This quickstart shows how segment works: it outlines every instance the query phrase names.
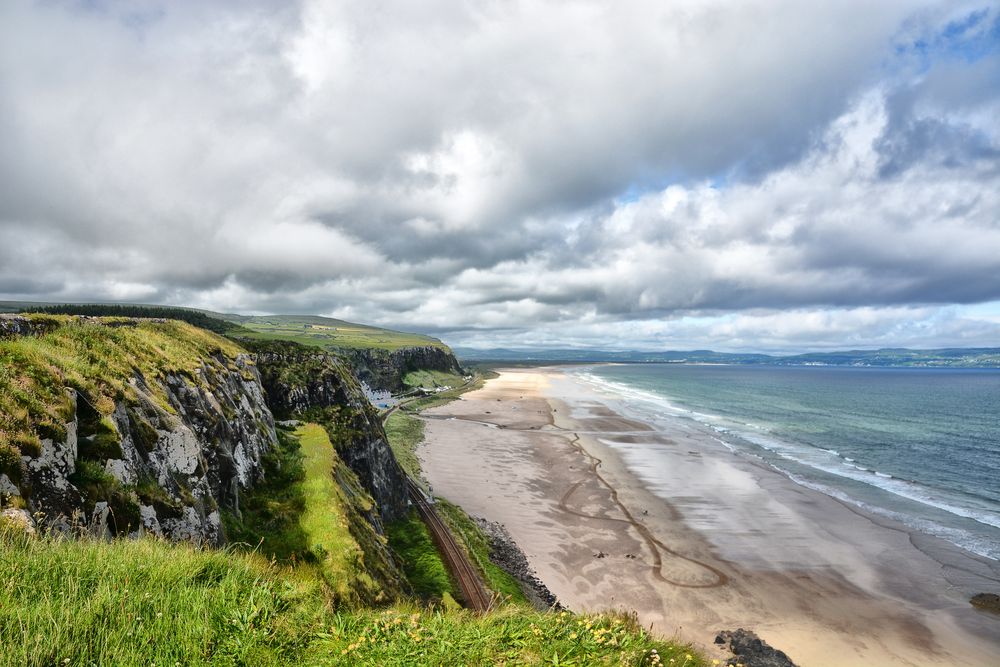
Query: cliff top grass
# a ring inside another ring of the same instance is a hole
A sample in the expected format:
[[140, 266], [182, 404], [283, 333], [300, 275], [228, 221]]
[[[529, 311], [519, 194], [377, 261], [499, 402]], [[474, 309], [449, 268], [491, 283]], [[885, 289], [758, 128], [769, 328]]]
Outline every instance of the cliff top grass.
[[411, 388], [420, 387], [429, 388], [446, 387], [457, 388], [465, 383], [465, 378], [458, 374], [435, 370], [421, 369], [423, 370], [412, 371], [406, 374], [403, 378], [404, 385]]
[[226, 316], [229, 321], [238, 324], [248, 331], [240, 332], [239, 337], [266, 340], [287, 340], [310, 346], [330, 350], [347, 348], [356, 349], [378, 349], [391, 351], [407, 347], [430, 347], [448, 348], [440, 340], [426, 335], [396, 331], [316, 316]]
[[[0, 667], [16, 666], [113, 664], [118, 665], [499, 665], [668, 665], [694, 667], [706, 664], [685, 647], [653, 638], [628, 617], [561, 614], [510, 607], [485, 616], [441, 608], [402, 603], [393, 607], [333, 610], [327, 589], [311, 568], [281, 568], [254, 554], [202, 549], [150, 539], [105, 541], [38, 538], [0, 527]], [[650, 657], [655, 649], [660, 662]]]
[[[119, 318], [83, 318], [74, 316], [30, 314], [25, 316], [42, 334], [21, 336], [0, 340], [0, 471], [22, 454], [37, 454], [42, 438], [62, 439], [65, 435], [64, 424], [72, 417], [72, 404], [64, 388], [70, 387], [79, 391], [101, 415], [110, 415], [117, 399], [134, 397], [130, 382], [139, 372], [156, 395], [156, 380], [168, 373], [179, 373], [197, 380], [199, 369], [206, 364], [221, 364], [243, 352], [239, 345], [217, 335], [182, 322]], [[225, 360], [214, 358], [221, 354]]]

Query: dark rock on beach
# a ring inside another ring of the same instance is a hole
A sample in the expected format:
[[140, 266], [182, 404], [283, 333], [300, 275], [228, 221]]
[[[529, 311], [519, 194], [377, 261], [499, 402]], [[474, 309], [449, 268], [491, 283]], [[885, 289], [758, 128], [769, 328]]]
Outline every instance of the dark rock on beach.
[[727, 667], [733, 667], [740, 665], [747, 667], [795, 667], [794, 663], [781, 651], [774, 649], [752, 632], [741, 628], [735, 631], [721, 631], [714, 640], [717, 645], [723, 645], [728, 644], [735, 657], [727, 660]]
[[475, 517], [476, 523], [490, 540], [490, 560], [517, 580], [528, 598], [538, 609], [563, 609], [557, 598], [545, 585], [530, 566], [524, 554], [502, 524]]
[[971, 604], [977, 608], [995, 613], [1000, 614], [1000, 595], [989, 593], [979, 593], [970, 599]]

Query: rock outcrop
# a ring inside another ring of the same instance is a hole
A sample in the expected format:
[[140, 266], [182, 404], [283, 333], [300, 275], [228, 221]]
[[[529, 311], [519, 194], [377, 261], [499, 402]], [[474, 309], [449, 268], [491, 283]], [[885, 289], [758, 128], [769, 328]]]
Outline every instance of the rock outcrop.
[[4, 371], [0, 378], [0, 505], [26, 510], [41, 529], [101, 536], [152, 534], [166, 538], [216, 545], [225, 541], [220, 512], [224, 508], [239, 514], [240, 493], [262, 478], [262, 457], [277, 441], [272, 415], [266, 404], [262, 383], [251, 356], [225, 339], [182, 323], [164, 320], [33, 315], [0, 317], [0, 362]]
[[224, 542], [219, 507], [239, 512], [239, 493], [260, 479], [262, 456], [277, 441], [272, 416], [266, 404], [260, 379], [251, 359], [245, 355], [233, 359], [217, 358], [203, 364], [192, 379], [176, 373], [167, 374], [152, 387], [138, 374], [132, 381], [134, 397], [117, 401], [110, 418], [98, 414], [84, 395], [67, 388], [74, 417], [66, 423], [64, 440], [43, 439], [38, 457], [24, 456], [24, 476], [15, 493], [25, 496], [31, 512], [44, 516], [45, 526], [59, 530], [84, 530], [104, 536], [147, 532], [173, 540], [185, 540], [216, 545]]
[[795, 667], [794, 663], [783, 652], [772, 647], [762, 640], [753, 632], [741, 628], [734, 631], [724, 631], [719, 633], [715, 639], [715, 644], [720, 645], [728, 644], [735, 657], [726, 661], [727, 667], [734, 667], [738, 665], [745, 667]]
[[980, 609], [998, 614], [1000, 614], [1000, 595], [989, 593], [980, 593], [973, 596], [970, 601], [973, 606]]
[[52, 330], [59, 324], [55, 321], [37, 318], [28, 318], [20, 315], [12, 314], [0, 314], [0, 339], [32, 335], [41, 335]]
[[[215, 545], [225, 542], [222, 511], [239, 517], [241, 492], [263, 479], [263, 456], [277, 443], [274, 416], [314, 421], [324, 426], [341, 457], [376, 504], [365, 511], [369, 522], [381, 533], [381, 522], [402, 517], [408, 508], [405, 479], [394, 457], [379, 418], [347, 363], [338, 356], [284, 341], [248, 342], [250, 351], [212, 333], [172, 320], [31, 315], [0, 317], [0, 363], [9, 366], [0, 381], [0, 507], [25, 508], [42, 529], [107, 536], [148, 534]], [[448, 352], [435, 348], [393, 353], [379, 372], [398, 374], [412, 364], [432, 364], [449, 369], [458, 366]], [[38, 337], [35, 342], [19, 341], [26, 336]]]
[[462, 374], [462, 370], [456, 358], [447, 348], [431, 346], [401, 348], [394, 350], [372, 349], [344, 349], [340, 352], [350, 363], [357, 377], [373, 389], [390, 391], [395, 393], [405, 389], [403, 379], [407, 373], [419, 370], [433, 370], [457, 374]]

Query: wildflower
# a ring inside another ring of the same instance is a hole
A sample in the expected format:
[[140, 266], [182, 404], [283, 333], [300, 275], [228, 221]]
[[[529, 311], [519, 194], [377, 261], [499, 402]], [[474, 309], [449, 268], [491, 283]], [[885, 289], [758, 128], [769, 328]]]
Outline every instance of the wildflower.
[[575, 639], [577, 638], [577, 634], [576, 632], [572, 632], [569, 636], [570, 639]]

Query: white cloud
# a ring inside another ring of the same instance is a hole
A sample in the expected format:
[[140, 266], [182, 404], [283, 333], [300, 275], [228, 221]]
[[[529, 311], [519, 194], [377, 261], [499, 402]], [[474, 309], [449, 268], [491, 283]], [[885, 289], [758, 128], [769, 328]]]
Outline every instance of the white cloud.
[[[834, 334], [840, 342], [918, 340], [918, 330], [960, 341], [981, 337], [985, 319], [939, 315], [955, 305], [1000, 300], [1000, 85], [1000, 53], [967, 47], [994, 34], [998, 13], [988, 2], [678, 2], [656, 5], [636, 0], [611, 4], [526, 2], [492, 4], [323, 2], [281, 3], [3, 3], [0, 18], [0, 296], [59, 299], [140, 299], [246, 311], [311, 311], [397, 326], [438, 328], [475, 341], [566, 339], [622, 344], [738, 341], [745, 346], [820, 345]], [[987, 8], [964, 32], [943, 28]]]

